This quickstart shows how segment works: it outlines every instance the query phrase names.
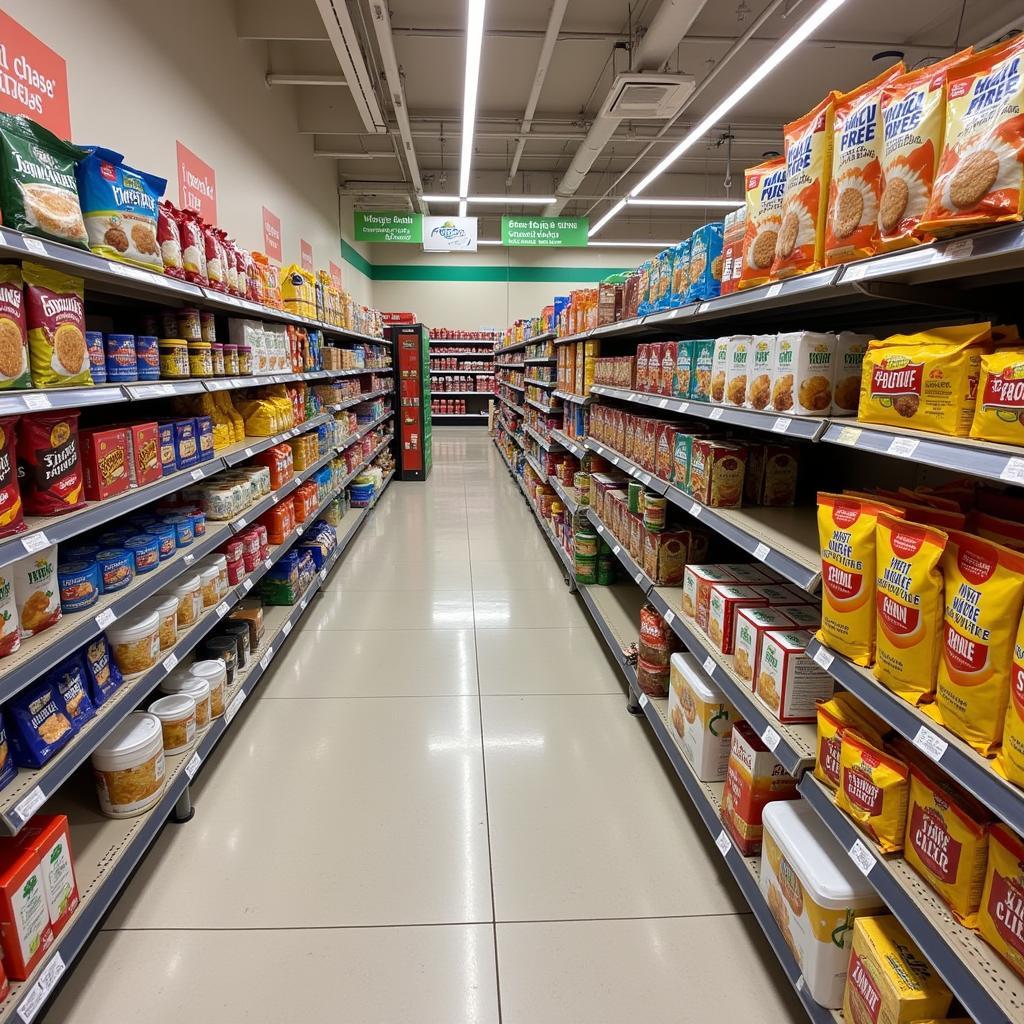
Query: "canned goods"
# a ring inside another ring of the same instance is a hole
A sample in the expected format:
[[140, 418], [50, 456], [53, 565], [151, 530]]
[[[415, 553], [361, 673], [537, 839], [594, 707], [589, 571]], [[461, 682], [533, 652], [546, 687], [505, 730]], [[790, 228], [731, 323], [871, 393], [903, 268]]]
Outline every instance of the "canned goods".
[[201, 319], [199, 309], [188, 307], [179, 310], [177, 318], [177, 329], [176, 336], [187, 341], [202, 341]]
[[657, 532], [664, 531], [666, 523], [667, 499], [646, 491], [643, 497], [643, 517], [644, 525], [647, 529]]
[[190, 375], [187, 342], [181, 339], [173, 338], [161, 338], [159, 342], [160, 376], [165, 379], [187, 379]]
[[91, 376], [94, 384], [105, 384], [107, 380], [106, 366], [102, 332], [94, 331], [85, 332], [86, 345], [89, 355]]
[[136, 360], [135, 337], [130, 334], [122, 334], [108, 333], [105, 337], [105, 356], [107, 380], [114, 383], [133, 382], [138, 379]]
[[574, 558], [574, 565], [576, 581], [583, 584], [593, 584], [598, 582], [598, 574], [597, 569], [598, 559], [596, 554], [590, 555], [581, 554], [577, 551]]
[[137, 376], [140, 381], [152, 381], [160, 379], [160, 364], [158, 339], [154, 336], [146, 335], [141, 335], [136, 338], [135, 347]]
[[629, 511], [634, 514], [639, 514], [643, 511], [642, 507], [643, 497], [643, 487], [638, 481], [631, 481], [628, 483], [627, 496], [627, 502]]
[[599, 547], [599, 542], [597, 534], [589, 530], [580, 530], [576, 532], [574, 540], [575, 551], [577, 556], [593, 557], [597, 558]]

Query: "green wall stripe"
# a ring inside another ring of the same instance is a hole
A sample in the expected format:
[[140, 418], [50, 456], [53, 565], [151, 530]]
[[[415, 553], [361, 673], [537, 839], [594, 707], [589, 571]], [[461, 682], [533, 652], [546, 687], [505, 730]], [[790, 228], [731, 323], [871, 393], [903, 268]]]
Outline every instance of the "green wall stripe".
[[488, 266], [451, 264], [372, 264], [343, 238], [341, 244], [342, 257], [356, 269], [372, 280], [409, 281], [492, 282], [507, 283], [546, 282], [596, 283], [611, 275], [630, 268], [594, 267], [523, 267], [492, 265]]

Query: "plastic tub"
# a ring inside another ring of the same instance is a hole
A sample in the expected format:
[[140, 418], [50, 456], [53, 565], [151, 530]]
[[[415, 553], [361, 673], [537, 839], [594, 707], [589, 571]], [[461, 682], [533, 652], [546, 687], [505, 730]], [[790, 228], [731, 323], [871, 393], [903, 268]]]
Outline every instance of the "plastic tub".
[[99, 566], [95, 560], [59, 562], [57, 575], [62, 613], [66, 613], [83, 610], [94, 604], [99, 598], [101, 576]]
[[215, 718], [223, 715], [225, 707], [225, 693], [227, 685], [227, 671], [224, 662], [219, 659], [195, 661], [189, 669], [193, 677], [207, 681], [210, 689], [210, 709], [211, 717]]
[[158, 633], [161, 653], [173, 647], [177, 640], [177, 612], [179, 600], [174, 594], [160, 594], [141, 605], [139, 609], [140, 614], [158, 613], [159, 619]]
[[164, 522], [175, 530], [175, 538], [176, 548], [180, 549], [191, 545], [194, 539], [193, 524], [192, 517], [187, 515], [173, 515], [166, 518]]
[[125, 679], [138, 677], [155, 665], [160, 651], [159, 629], [160, 617], [156, 611], [141, 613], [137, 611], [116, 622], [107, 631], [107, 638], [110, 645], [113, 658]]
[[220, 601], [219, 588], [219, 572], [216, 566], [206, 566], [200, 570], [202, 601], [204, 609], [215, 606]]
[[100, 807], [103, 814], [112, 818], [126, 818], [136, 816], [155, 806], [164, 788], [165, 766], [161, 721], [154, 715], [143, 712], [133, 712], [124, 719], [92, 754], [91, 759]]
[[136, 338], [136, 363], [138, 379], [142, 381], [154, 381], [160, 379], [160, 365], [158, 340], [156, 336], [148, 335], [141, 335]]
[[174, 595], [179, 601], [177, 612], [177, 626], [180, 631], [194, 624], [202, 611], [202, 603], [201, 582], [199, 574], [183, 578], [165, 592]]
[[188, 750], [194, 745], [196, 734], [196, 702], [190, 695], [182, 693], [164, 695], [149, 705], [148, 711], [159, 719], [162, 727], [162, 740], [165, 755], [179, 754]]
[[194, 700], [196, 707], [196, 736], [202, 736], [208, 728], [211, 720], [210, 689], [208, 682], [204, 679], [187, 674], [178, 674], [166, 678], [160, 683], [160, 691], [165, 694], [186, 694]]
[[668, 715], [674, 736], [698, 779], [704, 782], [722, 781], [726, 778], [731, 742], [732, 725], [738, 718], [738, 712], [707, 676], [696, 659], [690, 653], [675, 653], [670, 658], [670, 686]]
[[227, 565], [227, 557], [223, 554], [218, 553], [211, 556], [207, 561], [208, 565], [217, 569], [218, 573], [218, 589], [219, 597], [223, 598], [227, 593], [230, 588]]
[[236, 665], [239, 670], [244, 669], [250, 658], [249, 629], [247, 623], [227, 622], [222, 625], [221, 630], [225, 636], [233, 637], [236, 642]]
[[229, 685], [233, 684], [237, 662], [237, 643], [236, 638], [222, 635], [214, 635], [206, 638], [202, 645], [201, 651], [206, 658], [213, 659], [219, 659], [224, 662], [227, 673], [227, 680]]
[[119, 591], [127, 587], [132, 583], [135, 573], [134, 555], [129, 551], [120, 547], [103, 549], [97, 554], [96, 559], [99, 566], [103, 593], [107, 594]]

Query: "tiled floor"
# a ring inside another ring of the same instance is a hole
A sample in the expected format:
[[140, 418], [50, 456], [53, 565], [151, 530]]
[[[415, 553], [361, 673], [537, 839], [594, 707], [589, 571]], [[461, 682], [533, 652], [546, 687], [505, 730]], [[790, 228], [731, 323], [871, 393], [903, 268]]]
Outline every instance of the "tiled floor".
[[428, 484], [393, 484], [351, 551], [196, 783], [194, 821], [164, 832], [46, 1016], [49, 1023], [125, 1020], [148, 1024], [338, 1021], [348, 1024], [552, 1024], [644, 1022], [782, 1024], [806, 1019], [716, 851], [655, 748], [643, 722], [625, 713], [621, 681], [484, 431], [478, 428], [435, 428], [435, 469]]

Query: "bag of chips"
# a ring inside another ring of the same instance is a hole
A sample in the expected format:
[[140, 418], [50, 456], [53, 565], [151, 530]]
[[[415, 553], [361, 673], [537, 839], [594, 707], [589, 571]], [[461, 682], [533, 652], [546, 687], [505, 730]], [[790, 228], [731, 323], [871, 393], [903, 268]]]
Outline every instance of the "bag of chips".
[[77, 653], [48, 672], [46, 678], [52, 682], [64, 712], [76, 732], [95, 716], [95, 709], [89, 697], [87, 679], [80, 655]]
[[75, 730], [64, 709], [63, 703], [51, 681], [45, 679], [19, 692], [7, 704], [5, 708], [15, 763], [21, 767], [40, 768], [73, 737]]
[[817, 701], [817, 754], [813, 775], [834, 791], [838, 788], [840, 781], [841, 747], [842, 732], [847, 728], [854, 728], [878, 747], [883, 745], [882, 733], [888, 729], [883, 722], [853, 696], [845, 691], [837, 691], [828, 701]]
[[12, 567], [0, 568], [0, 658], [7, 657], [21, 648], [21, 632]]
[[746, 203], [745, 231], [742, 249], [742, 269], [739, 276], [738, 288], [752, 287], [769, 282], [779, 234], [782, 206], [786, 183], [786, 162], [784, 157], [776, 157], [745, 171]]
[[982, 355], [980, 363], [980, 380], [977, 393], [977, 402], [970, 430], [971, 437], [1017, 445], [1024, 445], [1024, 347], [1011, 346]]
[[31, 380], [28, 368], [28, 351], [22, 274], [19, 265], [3, 264], [0, 268], [0, 389], [31, 387]]
[[689, 244], [688, 278], [689, 282], [685, 295], [685, 303], [697, 302], [717, 297], [720, 293], [722, 280], [722, 264], [723, 224], [719, 222], [710, 222], [694, 231]]
[[883, 852], [890, 853], [903, 849], [909, 799], [909, 765], [889, 751], [875, 744], [852, 728], [844, 728], [840, 738], [840, 782], [836, 794], [836, 804], [850, 815], [862, 830], [879, 845]]
[[33, 387], [93, 386], [89, 354], [85, 339], [84, 280], [26, 261], [22, 267], [26, 297], [26, 318]]
[[22, 417], [17, 442], [18, 472], [25, 509], [30, 515], [53, 516], [73, 511], [84, 506], [83, 480], [78, 437], [78, 412], [66, 411], [58, 413], [43, 413]]
[[104, 633], [89, 643], [81, 651], [87, 675], [90, 699], [95, 707], [99, 708], [124, 681], [119, 669], [112, 659], [110, 649]]
[[1024, 551], [1024, 527], [1019, 520], [1007, 519], [981, 512], [974, 512], [970, 518], [970, 532], [987, 539], [1017, 551]]
[[987, 868], [977, 921], [977, 929], [982, 938], [1020, 975], [1024, 978], [1024, 900], [1020, 897], [1024, 889], [1024, 841], [1000, 821], [992, 826], [990, 834]]

